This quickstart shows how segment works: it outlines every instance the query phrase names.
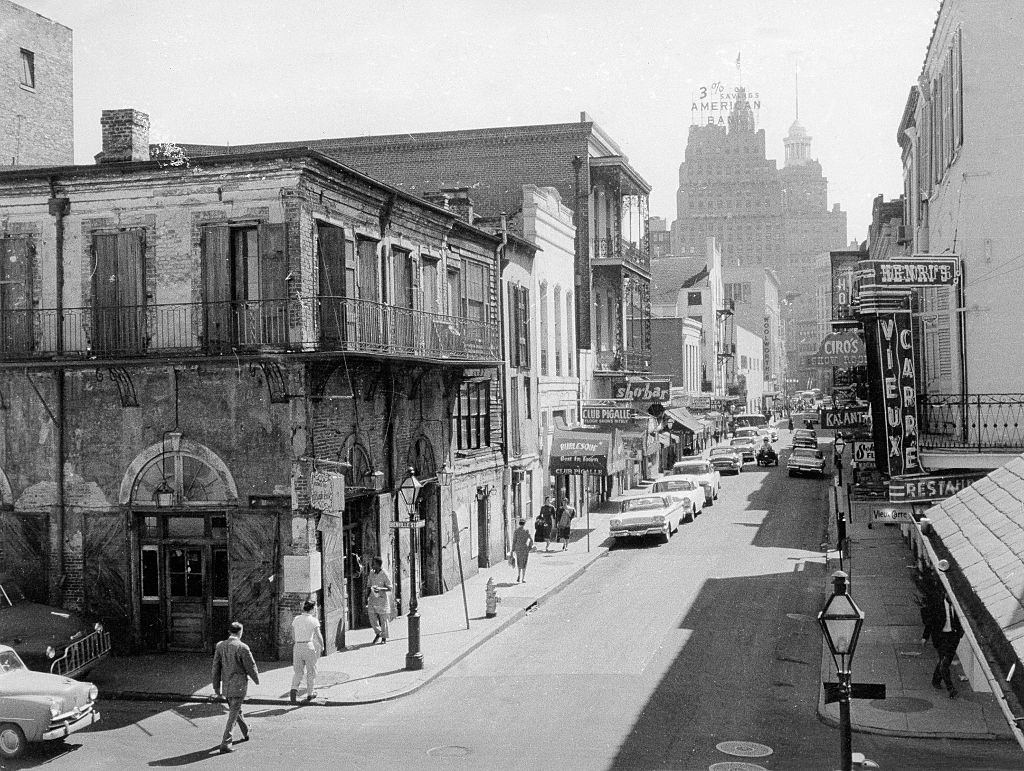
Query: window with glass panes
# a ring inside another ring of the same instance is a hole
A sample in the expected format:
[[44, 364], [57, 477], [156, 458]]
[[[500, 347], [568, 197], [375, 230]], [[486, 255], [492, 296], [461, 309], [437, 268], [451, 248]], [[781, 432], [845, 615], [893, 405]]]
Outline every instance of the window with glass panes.
[[452, 418], [452, 431], [458, 450], [477, 449], [490, 445], [490, 381], [483, 381], [462, 382]]

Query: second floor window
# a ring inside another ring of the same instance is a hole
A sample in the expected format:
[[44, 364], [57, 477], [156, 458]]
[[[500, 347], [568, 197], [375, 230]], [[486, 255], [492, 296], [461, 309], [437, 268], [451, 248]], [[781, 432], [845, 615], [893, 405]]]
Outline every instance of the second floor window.
[[554, 305], [553, 311], [554, 325], [554, 332], [555, 376], [563, 376], [562, 324], [561, 305], [561, 288], [556, 286], [553, 293]]
[[539, 298], [540, 336], [540, 373], [543, 377], [548, 375], [548, 351], [549, 347], [548, 338], [549, 333], [548, 320], [547, 285], [542, 283], [540, 287]]
[[469, 319], [482, 322], [487, 320], [487, 305], [489, 285], [489, 270], [486, 266], [467, 261], [464, 265], [463, 275], [464, 283], [463, 297], [465, 304], [463, 315]]
[[699, 292], [688, 292], [687, 298], [687, 302], [688, 306], [698, 306], [702, 304], [702, 293], [698, 291]]
[[517, 285], [512, 285], [508, 287], [509, 343], [510, 366], [526, 369], [530, 368], [530, 331], [529, 292], [528, 288]]
[[462, 450], [479, 449], [490, 445], [490, 381], [474, 381], [461, 383], [458, 398], [452, 418], [452, 429], [457, 449]]

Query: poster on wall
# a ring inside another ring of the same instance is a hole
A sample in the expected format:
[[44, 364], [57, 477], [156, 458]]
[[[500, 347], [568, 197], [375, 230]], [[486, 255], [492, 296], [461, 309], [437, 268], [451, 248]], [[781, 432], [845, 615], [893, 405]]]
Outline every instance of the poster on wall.
[[879, 314], [865, 326], [870, 327], [872, 368], [876, 367], [880, 377], [872, 379], [872, 399], [877, 405], [878, 419], [873, 422], [876, 460], [879, 470], [892, 476], [924, 472], [920, 462], [916, 401], [916, 375], [913, 354], [913, 343], [910, 312], [898, 311]]

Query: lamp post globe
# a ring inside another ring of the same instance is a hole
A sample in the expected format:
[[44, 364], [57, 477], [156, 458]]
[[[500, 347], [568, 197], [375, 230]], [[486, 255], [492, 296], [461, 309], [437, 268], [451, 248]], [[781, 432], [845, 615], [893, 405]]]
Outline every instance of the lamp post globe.
[[850, 667], [864, 619], [864, 614], [847, 592], [848, 576], [844, 571], [837, 571], [832, 575], [833, 591], [819, 615], [818, 619], [837, 670], [839, 685], [839, 700], [841, 743], [841, 768], [845, 771], [852, 771], [852, 731], [850, 711], [851, 676]]

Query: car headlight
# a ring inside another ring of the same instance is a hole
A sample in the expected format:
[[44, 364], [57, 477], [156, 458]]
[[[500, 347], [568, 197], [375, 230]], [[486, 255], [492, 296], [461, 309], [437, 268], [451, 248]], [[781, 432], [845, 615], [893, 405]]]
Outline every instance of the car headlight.
[[609, 525], [610, 523], [610, 527], [615, 528], [619, 527], [621, 523], [619, 519], [611, 519]]
[[46, 653], [47, 658], [52, 659], [56, 657], [56, 650], [51, 646], [47, 646], [45, 653]]
[[50, 712], [51, 718], [55, 718], [61, 714], [61, 706], [59, 701], [55, 700], [51, 700], [50, 705]]
[[98, 689], [96, 685], [91, 685], [88, 693], [88, 697], [90, 701], [96, 701], [98, 698]]
[[103, 632], [104, 630], [102, 623], [98, 622], [97, 621], [94, 625], [94, 631], [97, 632]]

